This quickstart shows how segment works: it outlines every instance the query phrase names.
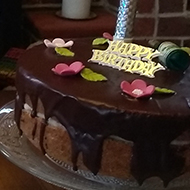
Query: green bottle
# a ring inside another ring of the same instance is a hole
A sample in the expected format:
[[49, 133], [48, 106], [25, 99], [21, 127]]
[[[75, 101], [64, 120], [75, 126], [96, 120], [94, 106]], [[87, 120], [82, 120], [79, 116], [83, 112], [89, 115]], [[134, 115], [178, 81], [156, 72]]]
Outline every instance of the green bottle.
[[175, 44], [171, 42], [167, 41], [163, 42], [161, 42], [154, 40], [150, 40], [149, 43], [152, 47], [158, 50], [161, 54], [159, 57], [160, 62], [169, 69], [177, 71], [184, 71], [189, 67], [190, 61], [190, 57], [188, 53]]

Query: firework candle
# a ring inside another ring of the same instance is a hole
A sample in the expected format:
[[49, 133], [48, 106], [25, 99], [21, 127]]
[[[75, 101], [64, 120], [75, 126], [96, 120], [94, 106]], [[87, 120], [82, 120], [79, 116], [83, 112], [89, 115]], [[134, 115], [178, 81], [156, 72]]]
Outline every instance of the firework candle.
[[134, 20], [136, 13], [136, 8], [137, 0], [120, 0], [120, 5], [117, 20], [116, 29], [114, 37], [114, 40], [120, 40], [127, 39], [132, 37], [132, 33]]

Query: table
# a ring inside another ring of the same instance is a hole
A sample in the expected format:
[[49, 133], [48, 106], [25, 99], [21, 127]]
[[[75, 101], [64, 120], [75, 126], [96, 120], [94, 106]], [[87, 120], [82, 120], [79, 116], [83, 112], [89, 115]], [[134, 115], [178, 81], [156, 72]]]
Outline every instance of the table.
[[87, 37], [102, 36], [103, 32], [108, 32], [113, 35], [115, 29], [115, 25], [117, 17], [112, 13], [111, 13], [104, 8], [102, 7], [97, 7], [92, 9], [92, 11], [96, 16], [91, 19], [77, 20], [62, 18], [55, 13], [59, 13], [59, 10], [55, 9], [40, 9], [30, 10], [25, 10], [26, 16], [27, 19], [29, 24], [25, 27], [26, 32], [28, 32], [31, 37], [31, 38], [35, 38], [35, 40], [40, 40], [40, 39], [60, 37], [61, 38], [76, 38]]
[[[3, 190], [64, 190], [64, 189], [53, 185], [46, 182], [37, 178], [21, 169], [9, 161], [1, 154], [0, 155], [0, 189]], [[14, 99], [15, 97], [15, 91], [0, 91], [0, 107], [1, 107], [8, 102]]]

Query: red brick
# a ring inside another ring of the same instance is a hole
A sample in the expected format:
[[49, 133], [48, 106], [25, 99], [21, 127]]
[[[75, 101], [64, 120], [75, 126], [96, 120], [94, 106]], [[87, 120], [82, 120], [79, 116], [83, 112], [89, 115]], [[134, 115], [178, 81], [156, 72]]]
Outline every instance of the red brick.
[[154, 32], [154, 23], [155, 23], [153, 18], [137, 18], [135, 19], [134, 28], [134, 36], [152, 36]]
[[137, 5], [137, 9], [138, 13], [152, 13], [154, 10], [155, 0], [138, 0]]
[[[137, 11], [140, 13], [151, 13], [154, 9], [154, 0], [138, 0], [137, 3]], [[108, 4], [109, 3], [112, 5], [116, 7], [119, 7], [120, 1], [121, 0], [108, 0]]]
[[183, 0], [159, 0], [159, 12], [161, 13], [176, 12], [183, 12]]
[[189, 19], [182, 17], [177, 17], [173, 18], [161, 18], [159, 19], [158, 32], [158, 36], [189, 36], [190, 34], [190, 24]]

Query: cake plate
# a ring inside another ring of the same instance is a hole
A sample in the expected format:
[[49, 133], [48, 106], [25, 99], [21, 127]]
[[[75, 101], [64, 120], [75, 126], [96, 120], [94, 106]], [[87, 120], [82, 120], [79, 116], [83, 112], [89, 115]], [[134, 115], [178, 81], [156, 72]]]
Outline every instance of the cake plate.
[[98, 175], [96, 176], [89, 172], [79, 171], [75, 172], [70, 168], [63, 163], [57, 161], [49, 158], [38, 151], [32, 146], [24, 136], [20, 136], [18, 129], [14, 120], [14, 101], [12, 101], [3, 106], [0, 110], [0, 152], [9, 160], [13, 163], [27, 172], [41, 179], [57, 186], [65, 188], [69, 190], [171, 190], [186, 190], [190, 189], [190, 175], [188, 174], [183, 175], [169, 183], [168, 187], [164, 189], [162, 181], [155, 177], [150, 178], [145, 181], [141, 187], [135, 180], [121, 181], [118, 179]]

